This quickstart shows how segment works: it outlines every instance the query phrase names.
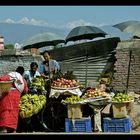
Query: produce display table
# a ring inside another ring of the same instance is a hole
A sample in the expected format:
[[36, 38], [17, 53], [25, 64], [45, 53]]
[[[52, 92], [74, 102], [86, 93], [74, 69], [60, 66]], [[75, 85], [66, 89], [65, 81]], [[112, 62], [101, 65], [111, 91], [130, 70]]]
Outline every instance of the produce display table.
[[44, 124], [52, 131], [58, 131], [62, 132], [65, 131], [65, 118], [67, 118], [67, 106], [65, 106], [65, 105], [61, 103], [61, 99], [62, 100], [60, 95], [64, 95], [65, 96], [64, 98], [68, 96], [66, 95], [78, 95], [78, 96], [82, 95], [82, 93], [79, 88], [80, 87], [66, 88], [61, 88], [51, 87], [48, 101], [46, 105], [46, 106], [42, 112], [42, 117], [41, 119]]

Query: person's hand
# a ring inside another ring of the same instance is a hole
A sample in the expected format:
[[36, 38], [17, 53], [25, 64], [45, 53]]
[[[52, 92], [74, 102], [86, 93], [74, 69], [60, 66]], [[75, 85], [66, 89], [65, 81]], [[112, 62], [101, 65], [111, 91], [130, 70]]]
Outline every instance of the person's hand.
[[49, 79], [49, 77], [45, 75], [44, 76], [45, 79]]
[[50, 78], [46, 75], [42, 74], [41, 75], [44, 79], [48, 79]]

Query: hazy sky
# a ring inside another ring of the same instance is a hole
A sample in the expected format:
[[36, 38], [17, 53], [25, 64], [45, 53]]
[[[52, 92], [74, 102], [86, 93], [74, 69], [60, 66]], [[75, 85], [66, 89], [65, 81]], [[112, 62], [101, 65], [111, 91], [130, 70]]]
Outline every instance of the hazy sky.
[[68, 28], [70, 29], [76, 27], [74, 26], [83, 25], [91, 25], [98, 26], [116, 24], [124, 21], [131, 20], [139, 20], [140, 22], [140, 6], [0, 6], [0, 11], [1, 15], [0, 18], [0, 22], [18, 23], [31, 24], [38, 25], [55, 27], [60, 28]]

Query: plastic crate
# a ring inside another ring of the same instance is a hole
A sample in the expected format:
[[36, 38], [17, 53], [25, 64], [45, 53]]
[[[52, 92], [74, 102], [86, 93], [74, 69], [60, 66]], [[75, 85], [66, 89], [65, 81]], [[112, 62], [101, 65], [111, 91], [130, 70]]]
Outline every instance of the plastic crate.
[[92, 132], [91, 119], [92, 118], [87, 117], [89, 118], [76, 119], [72, 119], [66, 118], [65, 121], [65, 132]]
[[103, 119], [103, 131], [106, 132], [131, 132], [132, 128], [131, 127], [131, 121], [130, 117], [121, 119], [112, 119], [108, 117], [104, 118]]

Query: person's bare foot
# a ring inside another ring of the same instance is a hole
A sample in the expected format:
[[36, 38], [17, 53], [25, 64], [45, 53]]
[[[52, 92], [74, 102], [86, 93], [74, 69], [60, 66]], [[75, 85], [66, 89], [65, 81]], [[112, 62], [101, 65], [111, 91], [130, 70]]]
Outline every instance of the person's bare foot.
[[16, 133], [16, 130], [13, 130], [13, 133]]

